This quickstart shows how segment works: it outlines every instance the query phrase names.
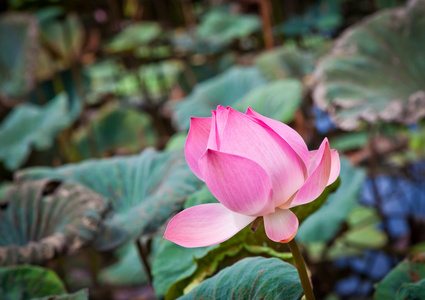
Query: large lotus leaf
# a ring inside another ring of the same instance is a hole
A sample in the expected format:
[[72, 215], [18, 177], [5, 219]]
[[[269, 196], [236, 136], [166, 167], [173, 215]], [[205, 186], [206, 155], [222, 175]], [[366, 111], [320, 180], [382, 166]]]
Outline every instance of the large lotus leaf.
[[154, 146], [156, 143], [157, 136], [153, 127], [151, 117], [146, 113], [127, 108], [121, 108], [116, 105], [109, 105], [98, 110], [97, 114], [86, 127], [81, 128], [73, 134], [71, 139], [72, 149], [67, 149], [72, 159], [77, 160], [87, 159], [93, 157], [98, 157], [110, 153], [114, 153], [118, 150], [127, 153], [136, 153], [148, 146]]
[[71, 110], [66, 94], [61, 93], [42, 107], [31, 104], [23, 104], [13, 110], [3, 121], [0, 126], [0, 139], [1, 143], [0, 152], [0, 159], [8, 169], [12, 170], [16, 169], [25, 162], [29, 155], [32, 147], [38, 150], [48, 149], [53, 143], [55, 136], [61, 131], [69, 126], [76, 116]]
[[328, 49], [330, 45], [327, 41], [309, 50], [304, 50], [300, 49], [296, 46], [282, 46], [259, 55], [256, 60], [256, 64], [267, 79], [272, 80], [288, 78], [295, 78], [302, 80], [313, 72], [316, 62], [321, 55]]
[[318, 106], [329, 111], [339, 127], [349, 130], [357, 128], [362, 119], [372, 123], [379, 119], [387, 121], [396, 121], [404, 123], [412, 123], [425, 115], [425, 57], [421, 48], [425, 43], [425, 0], [411, 0], [406, 7], [379, 12], [366, 20], [346, 30], [344, 34], [338, 39], [332, 52], [319, 63], [314, 75], [317, 84], [314, 90], [314, 100]]
[[302, 83], [295, 79], [282, 79], [267, 84], [251, 91], [245, 97], [234, 104], [234, 108], [242, 112], [245, 112], [249, 106], [250, 107], [259, 113], [270, 118], [286, 123], [292, 122], [295, 113], [301, 104], [302, 98]]
[[8, 103], [12, 104], [17, 99], [24, 96], [33, 88], [35, 79], [34, 74], [35, 66], [34, 55], [38, 50], [39, 45], [38, 40], [39, 29], [36, 18], [28, 14], [18, 13], [11, 13], [0, 16], [0, 43], [1, 47], [0, 56], [0, 97], [5, 97]]
[[337, 191], [329, 196], [327, 200], [318, 211], [309, 217], [301, 226], [297, 234], [297, 240], [298, 240], [304, 243], [327, 242], [331, 240], [337, 233], [345, 220], [358, 201], [359, 194], [366, 176], [365, 172], [361, 169], [353, 168], [346, 159], [341, 159], [341, 170], [340, 174], [341, 184]]
[[[395, 299], [395, 295], [397, 299], [424, 299], [425, 293], [424, 287], [425, 271], [425, 264], [421, 261], [417, 262], [406, 260], [399, 264], [391, 271], [386, 276], [381, 282], [377, 284], [375, 288], [374, 299], [376, 300]], [[400, 297], [403, 295], [407, 296], [412, 292], [411, 297]], [[422, 282], [422, 287], [414, 284]], [[416, 293], [421, 297], [412, 297]]]
[[79, 182], [109, 199], [112, 208], [103, 222], [103, 231], [99, 234], [95, 244], [97, 248], [103, 250], [115, 248], [144, 234], [156, 231], [172, 214], [180, 209], [186, 197], [194, 192], [199, 187], [200, 182], [189, 169], [181, 151], [173, 152], [158, 152], [148, 148], [139, 155], [124, 157], [116, 157], [108, 159], [88, 160], [78, 164], [71, 164], [56, 168], [31, 168], [18, 173], [18, 179], [25, 180], [37, 178], [46, 178], [67, 179]]
[[292, 299], [294, 300], [301, 299], [303, 295], [303, 291], [298, 273], [295, 267], [276, 258], [269, 258], [257, 257], [255, 258], [246, 258], [225, 269], [221, 270], [218, 274], [206, 280], [189, 293], [179, 299], [183, 300], [196, 299]]
[[218, 105], [228, 106], [232, 105], [245, 96], [249, 92], [266, 83], [265, 79], [256, 67], [232, 67], [224, 73], [199, 84], [195, 88], [189, 96], [174, 106], [174, 118], [177, 125], [181, 130], [188, 130], [190, 123], [190, 117], [207, 117], [211, 116], [211, 110], [216, 109]]
[[246, 37], [261, 29], [261, 23], [257, 15], [239, 15], [233, 14], [226, 10], [219, 9], [215, 9], [205, 14], [197, 28], [196, 35], [200, 40], [219, 47], [224, 46], [230, 43], [235, 39]]
[[50, 270], [36, 266], [22, 265], [24, 266], [16, 266], [0, 268], [0, 299], [5, 300], [31, 300], [35, 298], [67, 293], [66, 292], [64, 285], [58, 276], [51, 270]]
[[156, 23], [152, 22], [143, 22], [139, 23], [136, 23], [129, 26], [123, 30], [112, 39], [104, 48], [109, 53], [117, 53], [121, 52], [134, 51], [137, 47], [141, 46], [146, 45], [152, 42], [156, 39], [160, 37], [162, 30], [160, 26]]
[[60, 254], [74, 253], [93, 239], [98, 230], [98, 226], [106, 209], [106, 200], [99, 195], [81, 185], [74, 183], [59, 183], [46, 180], [20, 183], [8, 189], [7, 200], [1, 199], [0, 216], [0, 265], [13, 265], [27, 263], [39, 264]]

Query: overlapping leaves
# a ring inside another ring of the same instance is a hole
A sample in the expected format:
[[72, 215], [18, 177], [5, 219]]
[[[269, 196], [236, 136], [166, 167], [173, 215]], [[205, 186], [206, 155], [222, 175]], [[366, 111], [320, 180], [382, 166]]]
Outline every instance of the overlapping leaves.
[[323, 109], [327, 109], [332, 115], [337, 124], [343, 129], [352, 130], [358, 127], [362, 119], [371, 122], [381, 119], [387, 121], [396, 121], [404, 123], [412, 123], [425, 115], [425, 79], [423, 71], [425, 67], [425, 60], [421, 47], [425, 42], [425, 0], [412, 0], [404, 7], [380, 12], [347, 30], [336, 42], [333, 51], [320, 62], [315, 72], [315, 79], [317, 83], [314, 92], [314, 101]]
[[66, 294], [66, 290], [63, 283], [57, 275], [51, 270], [35, 266], [23, 265], [24, 266], [5, 267], [0, 269], [0, 299], [9, 300], [7, 299], [20, 300], [88, 300], [88, 293], [86, 290], [82, 290], [73, 294]]
[[8, 188], [6, 199], [1, 199], [0, 218], [0, 265], [13, 265], [27, 263], [42, 263], [61, 254], [73, 253], [92, 240], [98, 232], [98, 227], [107, 206], [105, 199], [81, 185], [68, 182], [64, 183], [54, 182], [47, 180], [20, 183]]
[[269, 258], [257, 257], [255, 258], [247, 258], [236, 263], [230, 267], [223, 269], [219, 273], [203, 282], [189, 293], [179, 298], [183, 300], [196, 299], [285, 299], [298, 300], [303, 296], [303, 292], [297, 270], [292, 265], [275, 258]]
[[144, 234], [153, 232], [159, 228], [169, 216], [180, 209], [186, 197], [196, 190], [200, 182], [189, 169], [180, 151], [174, 152], [157, 152], [151, 149], [147, 149], [139, 155], [124, 157], [116, 157], [108, 159], [88, 160], [78, 164], [72, 164], [57, 168], [34, 168], [22, 171], [18, 175], [18, 179], [25, 180], [39, 178], [51, 178], [76, 181], [82, 184], [107, 198], [112, 208], [104, 219], [102, 231], [95, 242], [97, 248], [103, 250], [115, 248]]

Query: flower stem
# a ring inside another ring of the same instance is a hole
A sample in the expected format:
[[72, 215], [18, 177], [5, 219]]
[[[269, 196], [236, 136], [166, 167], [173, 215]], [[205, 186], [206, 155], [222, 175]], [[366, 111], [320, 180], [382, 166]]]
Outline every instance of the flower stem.
[[148, 279], [150, 285], [152, 285], [153, 278], [152, 278], [150, 266], [148, 260], [148, 250], [145, 243], [140, 240], [140, 238], [139, 237], [136, 241], [136, 244], [139, 255], [139, 257], [141, 260], [143, 266], [147, 275]]
[[305, 262], [296, 242], [293, 238], [288, 244], [289, 247], [292, 253], [295, 263], [302, 285], [306, 299], [307, 300], [314, 300], [315, 298], [313, 293], [311, 284], [308, 276]]

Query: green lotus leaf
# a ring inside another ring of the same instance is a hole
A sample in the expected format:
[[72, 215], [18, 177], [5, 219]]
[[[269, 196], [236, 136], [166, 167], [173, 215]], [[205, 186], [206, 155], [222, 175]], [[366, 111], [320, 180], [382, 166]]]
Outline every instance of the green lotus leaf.
[[93, 157], [100, 157], [109, 153], [116, 153], [117, 149], [123, 153], [127, 153], [131, 154], [136, 153], [148, 146], [153, 146], [156, 144], [157, 136], [152, 124], [152, 118], [146, 113], [128, 108], [122, 108], [115, 104], [111, 104], [103, 107], [97, 111], [97, 115], [92, 118], [87, 126], [82, 127], [73, 133], [71, 140], [72, 149], [67, 149], [71, 160], [81, 160]]
[[0, 43], [1, 47], [0, 56], [0, 98], [3, 98], [9, 104], [14, 104], [27, 94], [34, 86], [35, 81], [34, 72], [36, 67], [35, 60], [35, 54], [38, 49], [39, 45], [38, 39], [39, 29], [36, 18], [29, 14], [21, 13], [8, 13], [0, 16]]
[[36, 266], [22, 265], [24, 266], [13, 266], [0, 268], [0, 299], [6, 300], [10, 299], [17, 300], [33, 300], [31, 299], [67, 293], [66, 292], [64, 285], [58, 276], [51, 270]]
[[179, 298], [180, 300], [197, 299], [290, 299], [297, 300], [302, 298], [303, 292], [299, 276], [295, 267], [276, 258], [269, 258], [257, 257], [255, 258], [247, 258], [238, 262], [231, 266], [222, 270], [211, 278], [207, 279], [189, 293]]
[[[389, 272], [384, 279], [375, 286], [374, 300], [395, 299], [422, 299], [425, 295], [424, 285], [425, 273], [425, 264], [421, 261], [413, 262], [415, 261], [405, 260], [397, 265], [394, 269]], [[413, 297], [416, 293], [419, 297]]]
[[213, 46], [222, 47], [230, 44], [233, 40], [242, 38], [250, 35], [261, 29], [261, 22], [257, 15], [238, 15], [230, 13], [228, 10], [222, 9], [214, 9], [203, 16], [200, 23], [197, 28], [196, 32], [196, 36], [202, 41], [212, 45]]
[[319, 45], [307, 50], [300, 49], [295, 45], [289, 46], [282, 46], [259, 55], [256, 60], [256, 64], [267, 79], [272, 80], [290, 78], [295, 78], [301, 80], [312, 74], [317, 61], [325, 52], [330, 47], [330, 43], [323, 41]]
[[314, 75], [316, 83], [313, 96], [316, 104], [321, 108], [329, 111], [339, 127], [348, 130], [356, 129], [360, 125], [360, 121], [374, 122], [378, 120], [395, 121], [406, 124], [412, 123], [425, 116], [425, 79], [424, 75], [425, 61], [421, 45], [425, 44], [425, 0], [412, 0], [404, 7], [381, 11], [345, 31], [343, 35], [337, 40], [333, 49], [318, 65]]
[[73, 109], [74, 104], [69, 105], [67, 94], [61, 93], [53, 99], [43, 106], [39, 106], [27, 103], [15, 108], [3, 121], [0, 125], [0, 138], [2, 145], [0, 148], [0, 161], [2, 161], [7, 169], [11, 170], [15, 170], [25, 162], [29, 155], [32, 147], [38, 150], [45, 150], [52, 146], [54, 139], [58, 133], [69, 126], [74, 120], [76, 116]]
[[336, 192], [330, 195], [327, 200], [318, 211], [309, 217], [300, 227], [297, 236], [297, 240], [304, 243], [327, 242], [331, 240], [338, 232], [349, 214], [355, 206], [364, 181], [366, 177], [365, 172], [361, 169], [353, 168], [346, 159], [341, 159], [341, 169], [340, 174], [341, 184]]
[[0, 265], [12, 265], [28, 263], [40, 264], [61, 254], [69, 254], [74, 253], [93, 239], [97, 233], [99, 224], [106, 209], [106, 200], [99, 195], [81, 185], [74, 183], [61, 183], [44, 180], [20, 183], [8, 189], [6, 201], [2, 198], [0, 210]]
[[211, 110], [215, 110], [218, 105], [228, 106], [232, 105], [256, 88], [266, 83], [265, 79], [261, 74], [257, 67], [233, 67], [222, 74], [198, 84], [189, 96], [174, 106], [174, 119], [178, 128], [182, 130], [187, 130], [190, 125], [190, 117], [207, 117], [211, 116]]
[[78, 182], [104, 196], [110, 201], [111, 209], [103, 221], [103, 228], [95, 242], [95, 246], [101, 250], [113, 249], [137, 238], [141, 235], [154, 232], [174, 213], [181, 208], [186, 197], [196, 191], [199, 186], [200, 182], [189, 169], [181, 151], [171, 152], [158, 152], [151, 149], [147, 149], [139, 155], [124, 157], [116, 157], [108, 159], [88, 160], [78, 164], [71, 164], [56, 168], [32, 168], [21, 171], [17, 174], [17, 179], [24, 180], [43, 178], [67, 179]]
[[88, 291], [86, 290], [81, 290], [77, 292], [72, 294], [68, 294], [56, 295], [38, 298], [33, 298], [30, 300], [88, 300]]
[[117, 53], [124, 52], [133, 51], [137, 48], [148, 44], [159, 38], [162, 33], [162, 29], [157, 23], [151, 22], [143, 22], [139, 23], [135, 23], [127, 27], [114, 37], [109, 43], [105, 45], [104, 49], [109, 53]]
[[296, 112], [301, 104], [302, 98], [302, 83], [295, 79], [281, 79], [283, 80], [278, 80], [257, 88], [248, 93], [245, 97], [234, 104], [234, 109], [244, 112], [250, 107], [257, 112], [270, 118], [286, 123], [288, 123], [292, 121]]

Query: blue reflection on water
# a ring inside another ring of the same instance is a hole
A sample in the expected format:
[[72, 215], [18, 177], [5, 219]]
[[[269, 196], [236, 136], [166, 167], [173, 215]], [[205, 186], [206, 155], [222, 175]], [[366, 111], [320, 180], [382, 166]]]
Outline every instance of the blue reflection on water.
[[[379, 209], [384, 217], [383, 223], [380, 227], [385, 227], [394, 243], [401, 239], [408, 237], [411, 233], [411, 229], [409, 225], [409, 219], [413, 219], [425, 221], [425, 162], [418, 162], [407, 168], [405, 176], [400, 174], [392, 176], [386, 175], [377, 176], [374, 180], [370, 178], [366, 180], [363, 186], [360, 198], [361, 205], [371, 206]], [[364, 297], [370, 295], [373, 291], [373, 284], [381, 280], [402, 258], [394, 255], [389, 255], [383, 252], [369, 250], [360, 256], [335, 260], [333, 264], [342, 269], [347, 268], [351, 269], [351, 275], [338, 281], [335, 286], [335, 290], [340, 296], [347, 297]], [[373, 185], [375, 183], [379, 198], [375, 194]]]
[[315, 117], [315, 125], [320, 134], [325, 134], [330, 131], [335, 129], [336, 127], [332, 120], [330, 118], [328, 113], [322, 110], [315, 106], [313, 106], [313, 113]]

